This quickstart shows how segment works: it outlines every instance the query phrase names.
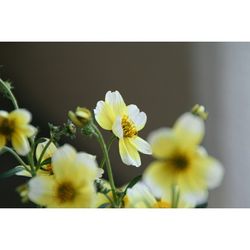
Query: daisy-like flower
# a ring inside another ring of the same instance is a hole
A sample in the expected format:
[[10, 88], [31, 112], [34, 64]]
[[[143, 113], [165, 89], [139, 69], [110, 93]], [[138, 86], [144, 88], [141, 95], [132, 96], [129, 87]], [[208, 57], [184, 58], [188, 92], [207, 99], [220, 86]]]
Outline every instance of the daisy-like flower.
[[91, 207], [95, 206], [96, 198], [96, 193], [94, 183], [98, 173], [97, 168], [97, 164], [94, 156], [82, 152], [78, 154], [73, 147], [68, 145], [64, 145], [55, 152], [52, 157], [53, 175], [49, 176], [36, 176], [29, 181], [29, 191], [28, 196], [31, 201], [39, 205], [47, 207], [64, 207], [66, 208]]
[[33, 126], [29, 124], [31, 120], [31, 116], [30, 112], [24, 109], [17, 109], [9, 113], [5, 111], [0, 111], [0, 150], [6, 145], [8, 141], [11, 141], [13, 147], [19, 155], [27, 155], [30, 150], [30, 146], [27, 138], [33, 136], [36, 131], [36, 130]]
[[[127, 208], [171, 208], [172, 206], [171, 196], [167, 197], [161, 197], [160, 199], [156, 199], [150, 190], [143, 182], [139, 182], [131, 188], [128, 189], [126, 195], [124, 199], [124, 207]], [[178, 207], [181, 208], [187, 208], [192, 207], [192, 205], [187, 203], [180, 199], [178, 203]]]
[[119, 152], [122, 160], [124, 164], [128, 165], [132, 165], [138, 167], [141, 165], [141, 160], [138, 151], [145, 154], [151, 154], [151, 148], [149, 144], [144, 140], [138, 136], [138, 132], [144, 127], [147, 119], [146, 113], [140, 111], [137, 106], [132, 104], [127, 106], [124, 101], [122, 97], [118, 91], [112, 92], [108, 91], [105, 97], [105, 101], [99, 101], [94, 111], [96, 120], [101, 127], [106, 130], [111, 130], [115, 136], [119, 138]]
[[153, 155], [157, 160], [151, 163], [146, 170], [144, 174], [144, 180], [156, 196], [170, 196], [173, 185], [179, 185], [180, 193], [184, 200], [191, 203], [199, 204], [205, 202], [208, 196], [208, 190], [219, 186], [222, 180], [224, 171], [222, 166], [219, 161], [208, 155], [204, 148], [199, 145], [203, 138], [205, 131], [205, 127], [204, 122], [201, 118], [190, 113], [185, 113], [178, 119], [173, 128], [174, 129], [164, 128], [159, 129], [149, 135], [149, 141], [152, 147]]
[[[45, 152], [42, 158], [42, 162], [50, 158], [52, 158], [53, 154], [56, 152], [57, 148], [53, 142], [51, 142]], [[43, 165], [37, 172], [36, 174], [39, 175], [49, 175], [53, 174], [52, 164], [50, 163]], [[49, 140], [49, 139], [46, 138], [44, 142], [38, 144], [36, 148], [36, 159], [39, 160], [44, 148], [45, 148]], [[15, 174], [19, 176], [32, 177], [31, 173], [25, 169], [23, 166], [19, 166], [19, 167], [24, 169]], [[27, 168], [31, 169], [30, 166], [27, 166]]]

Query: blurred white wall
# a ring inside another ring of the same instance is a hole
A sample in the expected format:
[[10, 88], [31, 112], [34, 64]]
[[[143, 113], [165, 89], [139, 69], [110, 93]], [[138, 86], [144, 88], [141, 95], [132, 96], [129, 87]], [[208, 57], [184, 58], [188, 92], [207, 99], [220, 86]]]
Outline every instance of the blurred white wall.
[[221, 187], [216, 190], [211, 192], [209, 200], [209, 207], [250, 207], [250, 43], [193, 43], [190, 50], [191, 66], [194, 88], [193, 97], [197, 102], [205, 105], [210, 113], [209, 119], [207, 122], [207, 134], [204, 143], [210, 154], [220, 159], [223, 163], [225, 167], [225, 177]]

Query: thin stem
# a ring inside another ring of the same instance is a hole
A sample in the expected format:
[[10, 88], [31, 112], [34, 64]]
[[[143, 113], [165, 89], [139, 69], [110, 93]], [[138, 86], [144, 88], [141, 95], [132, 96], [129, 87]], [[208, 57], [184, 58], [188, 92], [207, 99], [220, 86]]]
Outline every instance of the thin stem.
[[38, 167], [40, 167], [41, 162], [45, 153], [47, 150], [49, 146], [52, 142], [52, 138], [50, 138], [48, 142], [46, 144], [42, 151], [40, 157], [39, 155], [38, 163]]
[[12, 102], [13, 105], [15, 109], [19, 109], [19, 107], [17, 101], [15, 97], [10, 89], [2, 79], [0, 79], [0, 83], [1, 83], [4, 89], [8, 94], [9, 97]]
[[[111, 146], [116, 138], [117, 137], [113, 135], [108, 144], [107, 148], [108, 152], [109, 152], [109, 151], [111, 147]], [[105, 158], [104, 156], [101, 162], [99, 167], [103, 169], [105, 162]]]
[[172, 205], [172, 208], [178, 208], [178, 206], [180, 195], [180, 191], [178, 186], [177, 185], [173, 185], [172, 188], [172, 203], [171, 201]]
[[21, 159], [15, 151], [10, 148], [6, 146], [2, 148], [4, 149], [2, 150], [5, 150], [13, 155], [18, 161], [25, 169], [25, 171], [26, 169], [29, 173], [30, 171], [27, 166], [25, 162]]
[[104, 157], [106, 165], [106, 168], [109, 180], [111, 187], [112, 193], [114, 200], [114, 206], [117, 207], [118, 207], [117, 201], [118, 201], [116, 192], [116, 188], [114, 182], [111, 165], [108, 153], [108, 150], [103, 137], [100, 131], [93, 122], [92, 125], [92, 126], [95, 132], [99, 143], [103, 152]]

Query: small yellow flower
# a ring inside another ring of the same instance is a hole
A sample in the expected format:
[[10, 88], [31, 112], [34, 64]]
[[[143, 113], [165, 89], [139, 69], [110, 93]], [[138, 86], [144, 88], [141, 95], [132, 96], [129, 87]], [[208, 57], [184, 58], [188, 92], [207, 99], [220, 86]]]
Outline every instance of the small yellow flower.
[[124, 164], [128, 165], [132, 165], [138, 167], [141, 165], [141, 160], [138, 151], [145, 154], [151, 154], [151, 148], [149, 144], [144, 140], [138, 136], [139, 131], [142, 130], [145, 125], [147, 118], [145, 113], [140, 111], [136, 105], [126, 105], [122, 97], [118, 91], [112, 92], [108, 91], [105, 97], [105, 101], [99, 101], [94, 111], [96, 120], [103, 129], [110, 130], [119, 138], [119, 150], [121, 158]]
[[31, 113], [24, 109], [17, 109], [9, 113], [5, 111], [0, 111], [0, 149], [6, 145], [7, 141], [11, 141], [13, 147], [19, 155], [27, 155], [30, 150], [30, 146], [27, 138], [33, 136], [36, 131], [36, 130], [32, 125], [28, 125], [31, 120]]
[[[143, 182], [139, 182], [131, 188], [128, 189], [126, 195], [124, 199], [124, 207], [127, 208], [170, 208], [172, 207], [171, 200], [171, 196], [167, 197], [161, 197], [160, 199], [156, 199], [150, 190]], [[192, 205], [187, 203], [180, 199], [178, 204], [178, 208], [189, 208], [194, 206]]]
[[36, 176], [29, 181], [29, 199], [33, 202], [39, 205], [49, 207], [69, 207], [73, 208], [82, 207], [91, 207], [95, 206], [96, 200], [96, 195], [94, 181], [97, 176], [97, 164], [94, 156], [84, 153], [77, 153], [73, 147], [68, 145], [64, 145], [55, 152], [52, 157], [52, 162], [54, 175], [48, 176]]
[[177, 121], [173, 128], [174, 129], [162, 128], [151, 133], [149, 140], [152, 146], [153, 156], [158, 160], [151, 163], [146, 170], [144, 174], [144, 180], [156, 196], [170, 196], [173, 185], [178, 185], [180, 190], [180, 194], [186, 202], [193, 204], [199, 204], [205, 202], [208, 196], [208, 190], [219, 186], [222, 180], [224, 171], [222, 165], [215, 159], [207, 154], [204, 148], [199, 145], [203, 138], [205, 131], [205, 127], [204, 122], [201, 118], [190, 113], [184, 113]]

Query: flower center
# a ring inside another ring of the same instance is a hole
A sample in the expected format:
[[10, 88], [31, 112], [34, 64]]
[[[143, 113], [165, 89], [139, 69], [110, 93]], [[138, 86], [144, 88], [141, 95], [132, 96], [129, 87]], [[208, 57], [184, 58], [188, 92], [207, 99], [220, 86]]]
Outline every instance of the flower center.
[[164, 201], [158, 201], [154, 204], [154, 208], [170, 208], [171, 207], [170, 204]]
[[13, 122], [10, 122], [8, 118], [6, 118], [0, 117], [0, 134], [1, 134], [7, 137], [7, 138], [11, 137], [11, 136], [14, 131], [14, 126]]
[[126, 116], [123, 116], [122, 121], [122, 126], [124, 137], [128, 137], [130, 138], [138, 134], [138, 132], [134, 123], [130, 120], [128, 116], [124, 115]]
[[57, 196], [59, 199], [61, 203], [68, 202], [68, 201], [72, 201], [75, 197], [76, 194], [75, 189], [71, 183], [66, 182], [61, 184], [58, 187], [57, 192]]
[[189, 164], [189, 160], [187, 156], [180, 154], [176, 154], [178, 155], [174, 155], [170, 160], [170, 161], [174, 167], [180, 170], [186, 169], [187, 168]]

